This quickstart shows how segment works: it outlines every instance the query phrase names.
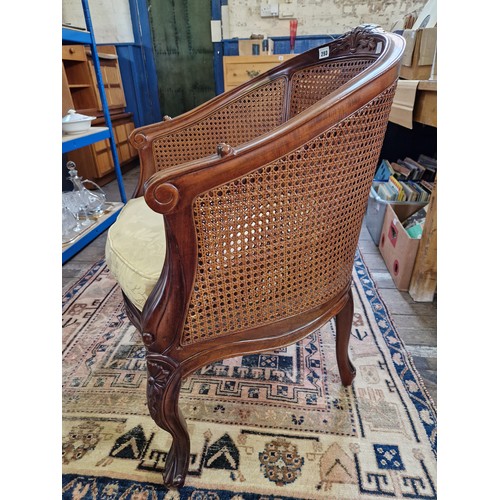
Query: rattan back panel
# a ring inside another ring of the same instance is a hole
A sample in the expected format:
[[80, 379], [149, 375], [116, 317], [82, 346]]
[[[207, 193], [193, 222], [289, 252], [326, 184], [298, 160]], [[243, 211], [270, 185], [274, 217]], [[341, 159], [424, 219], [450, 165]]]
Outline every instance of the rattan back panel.
[[216, 153], [216, 148], [219, 143], [225, 143], [236, 146], [246, 142], [279, 126], [283, 121], [283, 107], [286, 79], [282, 77], [265, 84], [244, 95], [225, 106], [218, 109], [211, 115], [190, 126], [156, 139], [153, 143], [153, 154], [156, 172], [167, 167], [180, 164]]
[[198, 264], [182, 340], [185, 345], [247, 329], [272, 323], [322, 305], [342, 292], [350, 282], [355, 250], [368, 195], [386, 127], [395, 85], [368, 104], [324, 133], [284, 156], [235, 181], [218, 187], [197, 197], [193, 207], [198, 246]]
[[290, 117], [294, 116], [331, 93], [350, 80], [373, 63], [374, 59], [364, 59], [356, 58], [330, 62], [305, 68], [295, 72], [291, 80]]

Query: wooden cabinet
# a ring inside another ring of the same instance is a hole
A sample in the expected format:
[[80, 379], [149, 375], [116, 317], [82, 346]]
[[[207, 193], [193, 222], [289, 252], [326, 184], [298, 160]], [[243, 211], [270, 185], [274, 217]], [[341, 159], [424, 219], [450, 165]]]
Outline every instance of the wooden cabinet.
[[277, 54], [273, 55], [245, 56], [223, 56], [224, 85], [224, 90], [228, 91], [257, 76], [271, 69], [294, 56], [293, 54]]
[[[92, 63], [88, 59], [85, 46], [81, 45], [62, 45], [63, 75], [63, 94], [68, 95], [65, 103], [63, 99], [63, 116], [67, 113], [68, 109], [74, 109], [83, 114], [87, 114], [95, 113], [99, 107], [102, 110], [95, 80], [95, 71], [91, 69]], [[67, 89], [64, 89], [64, 83], [66, 79]]]
[[[97, 117], [92, 126], [104, 126], [103, 108], [98, 89], [97, 78], [89, 47], [82, 45], [62, 45], [63, 75], [62, 79], [63, 95], [62, 105], [63, 117], [71, 107], [80, 113]], [[101, 76], [112, 125], [119, 160], [121, 166], [134, 160], [138, 157], [136, 150], [128, 144], [128, 137], [135, 127], [132, 113], [125, 112], [126, 101], [121, 78], [116, 47], [111, 45], [97, 47]], [[68, 159], [76, 163], [80, 175], [101, 184], [113, 180], [114, 165], [109, 140], [107, 139], [68, 153]]]
[[[63, 100], [63, 117], [71, 107], [83, 114], [102, 114], [103, 109], [98, 90], [96, 75], [89, 48], [81, 45], [68, 45], [62, 47], [63, 73], [63, 92], [70, 95]], [[98, 51], [101, 73], [109, 110], [112, 114], [114, 110], [123, 111], [127, 105], [123, 89], [116, 50], [115, 46], [99, 46]]]
[[[109, 140], [106, 139], [68, 153], [68, 160], [75, 161], [80, 175], [101, 184], [100, 180], [108, 181], [113, 178], [110, 174], [114, 173], [114, 165]], [[113, 129], [113, 133], [120, 163], [122, 166], [137, 158], [137, 151], [128, 143], [128, 137], [135, 128], [131, 113], [121, 113], [112, 116]], [[102, 121], [98, 119], [94, 122], [96, 126], [100, 126]]]
[[[117, 52], [115, 46], [98, 46], [98, 52], [103, 83], [106, 95], [106, 99], [111, 114], [116, 110], [121, 111], [125, 109], [126, 105], [126, 101], [119, 68]], [[97, 81], [93, 65], [90, 63], [90, 70], [95, 88], [97, 88]], [[98, 110], [102, 112], [102, 103], [98, 98]], [[91, 57], [89, 52], [88, 57]]]

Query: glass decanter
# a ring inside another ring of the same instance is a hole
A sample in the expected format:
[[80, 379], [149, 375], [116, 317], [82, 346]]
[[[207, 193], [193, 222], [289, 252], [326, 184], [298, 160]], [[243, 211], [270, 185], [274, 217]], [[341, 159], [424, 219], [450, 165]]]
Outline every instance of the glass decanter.
[[[72, 183], [74, 188], [73, 192], [77, 193], [85, 212], [85, 216], [98, 216], [104, 212], [106, 201], [106, 196], [103, 190], [94, 182], [87, 179], [84, 179], [78, 175], [78, 171], [76, 169], [76, 165], [73, 161], [69, 161], [66, 165], [69, 172], [69, 176], [68, 178]], [[86, 188], [84, 184], [91, 184], [98, 190], [92, 191]]]

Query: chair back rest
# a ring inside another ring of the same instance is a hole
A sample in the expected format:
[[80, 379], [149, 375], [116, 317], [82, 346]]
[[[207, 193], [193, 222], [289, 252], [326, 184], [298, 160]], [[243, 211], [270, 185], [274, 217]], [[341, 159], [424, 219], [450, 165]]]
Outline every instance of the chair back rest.
[[[363, 217], [386, 129], [399, 72], [405, 41], [397, 35], [362, 27], [328, 44], [294, 57], [276, 68], [217, 98], [182, 118], [173, 127], [152, 127], [149, 134], [139, 134], [136, 142], [143, 145], [140, 166], [154, 164], [157, 171], [145, 184], [147, 204], [165, 215], [168, 250], [166, 263], [160, 281], [145, 307], [146, 317], [160, 300], [174, 300], [164, 307], [179, 317], [163, 316], [186, 353], [191, 352], [187, 347], [210, 340], [223, 347], [225, 336], [232, 335], [244, 342], [248, 337], [278, 336], [305, 327], [339, 305], [350, 289], [352, 268]], [[213, 145], [224, 141], [215, 156]]]
[[289, 117], [292, 117], [303, 111], [351, 80], [374, 62], [373, 58], [361, 58], [357, 57], [345, 58], [338, 61], [330, 61], [326, 63], [309, 66], [302, 69], [297, 69], [292, 75], [290, 81], [291, 90], [290, 95]]
[[216, 106], [208, 116], [203, 116], [197, 121], [172, 133], [161, 135], [153, 140], [153, 151], [156, 171], [208, 156], [215, 152], [217, 144], [227, 143], [235, 146], [249, 141], [277, 127], [283, 123], [283, 112], [285, 99], [286, 79], [282, 77], [259, 85], [246, 94], [234, 98], [220, 106]]

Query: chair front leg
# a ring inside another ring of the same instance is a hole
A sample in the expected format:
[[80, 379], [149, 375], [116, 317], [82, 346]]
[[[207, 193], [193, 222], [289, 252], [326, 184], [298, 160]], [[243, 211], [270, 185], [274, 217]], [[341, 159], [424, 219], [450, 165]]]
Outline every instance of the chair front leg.
[[151, 416], [158, 426], [170, 433], [173, 441], [167, 456], [163, 478], [165, 486], [182, 487], [187, 475], [190, 450], [190, 441], [185, 420], [179, 408], [179, 396], [182, 380], [180, 366], [170, 358], [159, 354], [148, 354], [147, 359], [148, 378], [147, 393], [148, 406]]
[[356, 370], [349, 357], [348, 349], [350, 336], [352, 327], [354, 306], [352, 290], [350, 289], [348, 293], [348, 300], [344, 307], [336, 316], [336, 356], [342, 384], [345, 386], [351, 385], [356, 375]]

